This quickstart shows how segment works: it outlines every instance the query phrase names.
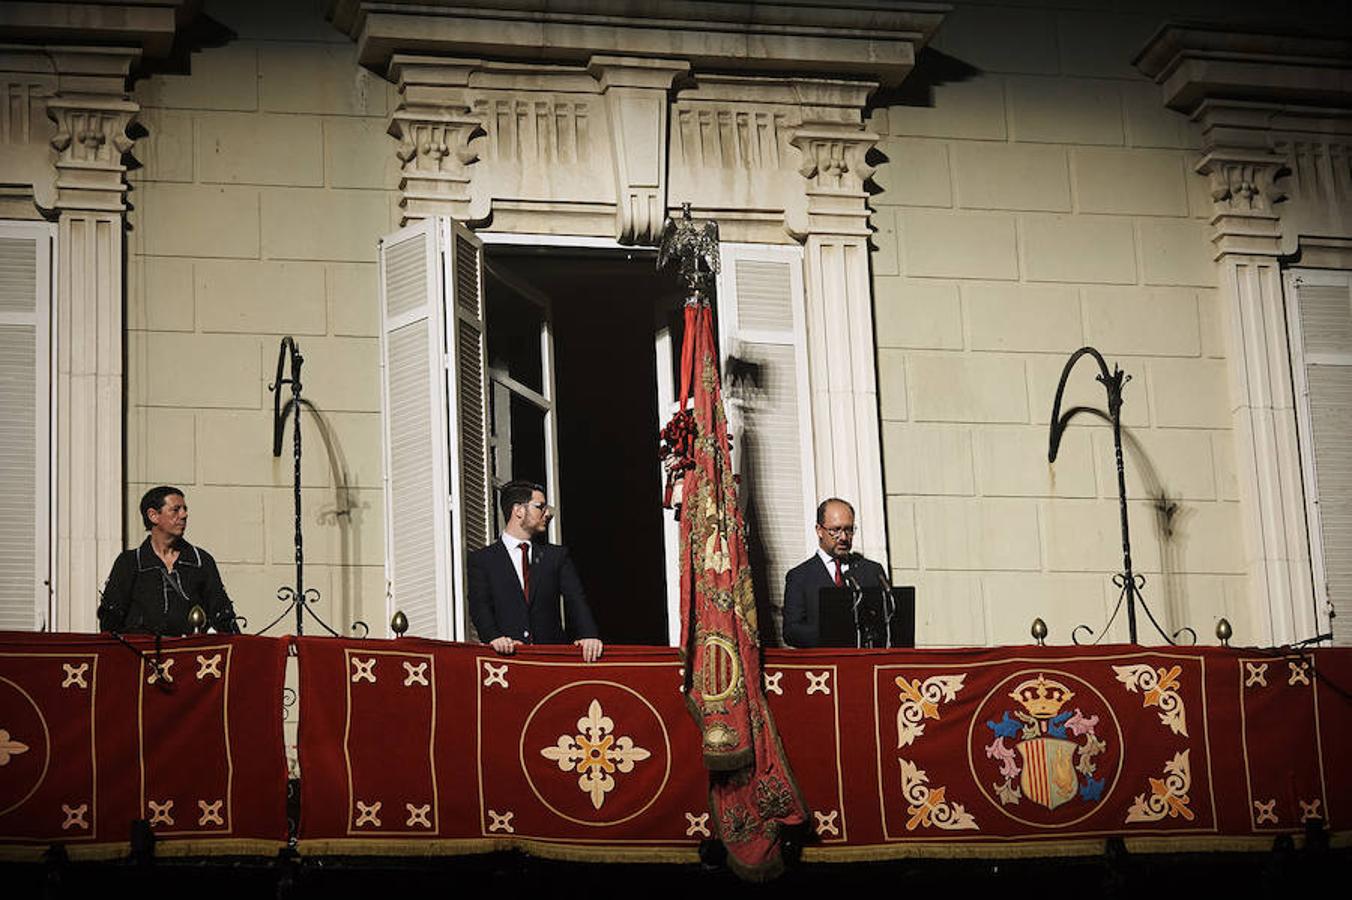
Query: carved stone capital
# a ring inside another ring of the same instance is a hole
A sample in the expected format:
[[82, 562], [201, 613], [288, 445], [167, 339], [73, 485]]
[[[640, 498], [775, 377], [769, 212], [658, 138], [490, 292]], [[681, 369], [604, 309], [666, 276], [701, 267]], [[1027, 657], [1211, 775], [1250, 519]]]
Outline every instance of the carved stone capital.
[[1276, 256], [1280, 254], [1279, 212], [1273, 207], [1286, 196], [1274, 183], [1285, 172], [1285, 164], [1281, 157], [1257, 151], [1214, 148], [1201, 159], [1195, 170], [1209, 178], [1213, 209], [1212, 224], [1215, 230], [1213, 238], [1218, 254], [1239, 253]]
[[57, 191], [56, 208], [65, 210], [124, 211], [126, 194], [124, 155], [132, 149], [135, 141], [126, 132], [139, 110], [138, 105], [128, 100], [56, 96], [47, 101], [47, 114], [58, 125], [50, 146], [59, 153], [55, 165], [57, 172]]
[[417, 219], [436, 214], [448, 214], [463, 221], [480, 222], [487, 218], [487, 209], [477, 209], [471, 194], [472, 173], [469, 167], [479, 158], [470, 141], [483, 132], [482, 121], [473, 114], [465, 90], [469, 75], [480, 64], [476, 61], [438, 61], [412, 57], [396, 57], [390, 72], [397, 78], [400, 100], [388, 127], [388, 133], [398, 140], [396, 155], [401, 164], [400, 190], [405, 219]]
[[789, 143], [802, 153], [802, 163], [798, 170], [805, 180], [804, 188], [807, 198], [807, 223], [801, 230], [789, 221], [790, 232], [798, 236], [809, 233], [824, 233], [865, 236], [869, 234], [866, 183], [876, 169], [866, 161], [867, 152], [877, 143], [878, 135], [864, 130], [862, 125], [823, 126], [809, 123], [795, 131]]

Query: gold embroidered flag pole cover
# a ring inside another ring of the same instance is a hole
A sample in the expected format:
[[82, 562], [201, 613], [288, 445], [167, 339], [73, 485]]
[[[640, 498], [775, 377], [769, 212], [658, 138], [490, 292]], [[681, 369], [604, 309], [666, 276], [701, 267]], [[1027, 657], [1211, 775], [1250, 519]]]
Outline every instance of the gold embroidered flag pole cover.
[[[679, 409], [662, 433], [668, 476], [667, 505], [676, 508], [680, 523], [681, 605], [686, 701], [701, 731], [704, 763], [710, 774], [710, 811], [717, 836], [727, 848], [729, 866], [742, 878], [765, 881], [781, 872], [780, 829], [804, 822], [807, 811], [775, 730], [763, 689], [756, 607], [746, 549], [745, 527], [738, 504], [714, 341], [710, 299], [718, 265], [716, 224], [692, 222], [688, 203], [680, 223], [667, 222], [658, 267], [675, 257], [689, 292], [684, 315]], [[686, 408], [693, 391], [693, 409]]]

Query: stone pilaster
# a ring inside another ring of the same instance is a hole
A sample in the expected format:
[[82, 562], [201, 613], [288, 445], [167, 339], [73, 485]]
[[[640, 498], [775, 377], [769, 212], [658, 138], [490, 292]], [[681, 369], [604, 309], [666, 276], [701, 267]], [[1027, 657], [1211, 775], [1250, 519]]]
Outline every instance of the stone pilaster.
[[56, 559], [55, 584], [58, 628], [74, 631], [96, 631], [97, 592], [113, 559], [123, 546], [123, 301], [124, 217], [126, 198], [124, 155], [134, 144], [126, 132], [139, 108], [126, 93], [127, 74], [139, 51], [113, 48], [50, 48], [59, 88], [47, 102], [47, 114], [58, 126], [50, 145], [57, 152], [55, 205], [58, 222], [55, 306], [53, 311], [56, 519]]
[[865, 183], [874, 170], [864, 159], [878, 137], [864, 128], [861, 110], [874, 84], [831, 81], [795, 81], [803, 120], [789, 141], [802, 155], [801, 173], [807, 201], [805, 223], [786, 223], [804, 243], [806, 311], [817, 496], [840, 496], [855, 501], [861, 530], [861, 547], [874, 558], [888, 559], [881, 459], [881, 448], [868, 243], [870, 234]]
[[1227, 359], [1231, 375], [1232, 421], [1253, 621], [1267, 625], [1253, 640], [1280, 644], [1311, 637], [1326, 629], [1327, 617], [1315, 597], [1281, 267], [1284, 259], [1299, 252], [1308, 238], [1347, 237], [1345, 179], [1319, 164], [1352, 136], [1352, 119], [1346, 111], [1352, 99], [1343, 64], [1352, 42], [1342, 37], [1268, 34], [1200, 24], [1162, 27], [1135, 61], [1138, 68], [1161, 84], [1164, 105], [1188, 115], [1201, 126], [1203, 154], [1196, 171], [1209, 177], [1213, 206], [1211, 220], [1222, 300], [1228, 319]]
[[668, 92], [677, 77], [690, 71], [687, 63], [662, 60], [594, 56], [588, 68], [599, 81], [609, 114], [616, 183], [617, 209], [616, 237], [622, 243], [654, 244], [659, 239], [667, 208], [667, 147]]

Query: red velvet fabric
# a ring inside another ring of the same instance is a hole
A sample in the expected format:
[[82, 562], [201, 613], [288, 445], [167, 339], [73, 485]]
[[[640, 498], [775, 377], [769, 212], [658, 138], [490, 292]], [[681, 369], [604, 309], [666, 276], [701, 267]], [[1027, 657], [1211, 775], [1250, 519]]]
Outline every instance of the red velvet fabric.
[[153, 668], [154, 640], [138, 638], [131, 642], [146, 655], [103, 636], [0, 633], [0, 845], [11, 849], [62, 842], [73, 855], [114, 855], [127, 852], [132, 820], [148, 819], [161, 853], [272, 853], [286, 844], [286, 777], [280, 710], [286, 652], [286, 642], [268, 638], [207, 636], [163, 641], [164, 675]]
[[[1275, 833], [1302, 831], [1308, 818], [1322, 818], [1333, 831], [1352, 831], [1352, 776], [1341, 763], [1352, 751], [1352, 650], [1329, 650], [1287, 655], [1244, 650], [1114, 647], [904, 651], [769, 651], [764, 668], [767, 697], [811, 815], [813, 859], [853, 859], [911, 855], [1100, 852], [1105, 836], [1121, 835], [1143, 847], [1184, 850], [1267, 844]], [[583, 665], [575, 649], [527, 649], [504, 659], [481, 647], [416, 640], [362, 641], [302, 639], [302, 852], [466, 852], [514, 845], [569, 858], [687, 859], [711, 829], [700, 735], [684, 708], [680, 662], [673, 650], [608, 647], [600, 664]]]

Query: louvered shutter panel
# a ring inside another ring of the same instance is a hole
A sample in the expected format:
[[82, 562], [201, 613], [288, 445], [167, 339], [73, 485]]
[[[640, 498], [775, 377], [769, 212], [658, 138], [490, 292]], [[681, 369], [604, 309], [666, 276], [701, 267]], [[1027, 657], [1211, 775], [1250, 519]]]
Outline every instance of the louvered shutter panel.
[[429, 219], [385, 237], [380, 243], [381, 342], [387, 579], [392, 611], [401, 609], [409, 620], [409, 634], [445, 639], [451, 636], [451, 616], [448, 608], [453, 592], [450, 522], [448, 416], [442, 287], [442, 258], [437, 221]]
[[724, 377], [725, 402], [734, 439], [734, 464], [741, 478], [739, 491], [746, 513], [754, 563], [759, 555], [777, 633], [781, 633], [784, 578], [787, 570], [806, 558], [815, 511], [811, 426], [804, 327], [804, 303], [801, 250], [796, 247], [723, 244], [717, 304]]
[[1316, 503], [1311, 522], [1315, 535], [1315, 581], [1324, 585], [1322, 593], [1333, 606], [1332, 627], [1335, 645], [1352, 645], [1352, 276], [1327, 272], [1294, 278], [1299, 311], [1306, 395], [1309, 449], [1314, 461], [1313, 472], [1307, 474], [1307, 483], [1313, 484]]
[[449, 221], [452, 295], [450, 305], [455, 312], [447, 317], [453, 322], [452, 368], [455, 382], [455, 411], [452, 433], [456, 438], [452, 450], [452, 464], [458, 480], [455, 519], [457, 552], [466, 553], [487, 545], [495, 535], [489, 464], [486, 343], [483, 287], [483, 253], [481, 241], [459, 222]]
[[50, 330], [51, 231], [48, 225], [35, 223], [0, 223], [0, 411], [0, 556], [0, 630], [32, 630], [42, 627], [47, 618], [50, 547]]

